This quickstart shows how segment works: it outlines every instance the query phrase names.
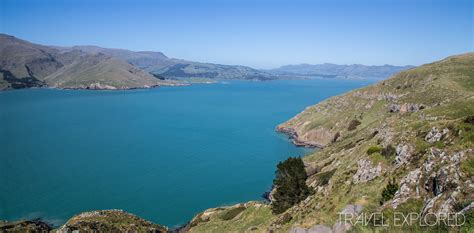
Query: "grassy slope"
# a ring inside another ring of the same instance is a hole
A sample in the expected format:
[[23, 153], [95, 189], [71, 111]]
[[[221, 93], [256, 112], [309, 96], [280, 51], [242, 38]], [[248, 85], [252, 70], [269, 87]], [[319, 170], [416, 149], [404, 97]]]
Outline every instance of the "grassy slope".
[[[449, 58], [400, 73], [389, 79], [368, 87], [363, 88], [329, 99], [309, 108], [283, 125], [287, 127], [296, 127], [299, 135], [323, 128], [333, 135], [339, 132], [341, 136], [336, 142], [329, 142], [325, 148], [303, 159], [311, 166], [317, 168], [321, 171], [309, 177], [308, 181], [317, 190], [316, 194], [280, 215], [265, 215], [253, 224], [239, 217], [223, 222], [214, 218], [197, 224], [191, 230], [202, 232], [217, 232], [221, 231], [216, 225], [225, 226], [225, 230], [238, 232], [252, 224], [258, 232], [270, 229], [286, 232], [293, 226], [311, 227], [317, 224], [324, 224], [331, 226], [337, 219], [337, 213], [348, 204], [363, 204], [365, 211], [369, 212], [382, 209], [379, 204], [381, 190], [394, 177], [398, 182], [411, 171], [419, 167], [426, 158], [426, 149], [433, 147], [441, 148], [449, 155], [459, 151], [465, 151], [466, 155], [461, 165], [462, 169], [459, 202], [470, 202], [474, 201], [472, 185], [465, 185], [472, 181], [473, 152], [466, 149], [474, 148], [473, 126], [462, 122], [466, 117], [474, 115], [474, 53], [450, 57]], [[377, 153], [370, 155], [366, 153], [368, 148], [375, 145], [384, 146], [390, 145], [395, 146], [402, 143], [409, 144], [413, 149], [413, 159], [407, 164], [395, 169], [393, 158], [386, 158]], [[357, 162], [361, 159], [371, 160], [375, 164], [380, 163], [383, 168], [383, 175], [363, 184], [356, 184], [351, 180], [358, 167]], [[423, 138], [432, 127], [451, 128], [449, 138], [435, 144], [428, 144]], [[417, 112], [395, 113], [388, 111], [390, 105], [395, 104], [400, 105], [405, 104], [423, 104], [426, 108]], [[420, 197], [399, 206], [401, 210], [405, 208], [419, 211], [424, 204]], [[335, 171], [327, 185], [316, 186], [318, 177], [328, 171]], [[354, 119], [360, 120], [361, 124], [354, 130], [348, 131], [349, 122]], [[421, 193], [427, 198], [432, 198], [429, 193]], [[384, 211], [389, 211], [391, 207], [386, 207]], [[379, 132], [373, 137], [375, 131]], [[356, 230], [369, 230], [357, 228]]]
[[[26, 79], [31, 78], [46, 82], [50, 86], [64, 88], [84, 88], [92, 86], [97, 89], [105, 88], [106, 89], [122, 89], [147, 87], [159, 85], [176, 85], [178, 82], [157, 79], [147, 72], [121, 59], [101, 54], [87, 54], [78, 50], [74, 50], [63, 52], [51, 47], [35, 44], [10, 36], [4, 34], [0, 34], [0, 70], [10, 73], [11, 76], [19, 81], [26, 82]], [[2, 74], [0, 74], [0, 90], [12, 88], [18, 88]], [[26, 87], [32, 87], [29, 83]]]
[[171, 85], [173, 82], [162, 81], [143, 71], [121, 60], [103, 55], [99, 54], [94, 55], [85, 55], [77, 59], [71, 64], [65, 66], [56, 72], [50, 75], [45, 78], [46, 83], [50, 86], [65, 88], [76, 88], [90, 85], [96, 83], [113, 87], [118, 89], [135, 88], [147, 86], [164, 85]]

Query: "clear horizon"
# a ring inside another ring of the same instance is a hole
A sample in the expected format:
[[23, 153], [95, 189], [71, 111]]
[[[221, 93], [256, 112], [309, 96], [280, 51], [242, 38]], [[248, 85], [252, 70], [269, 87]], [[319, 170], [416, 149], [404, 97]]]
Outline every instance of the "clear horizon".
[[5, 0], [0, 3], [0, 32], [39, 44], [61, 46], [86, 45], [142, 51], [159, 51], [170, 57], [202, 62], [250, 66], [254, 68], [268, 69], [291, 64], [319, 64], [324, 63], [378, 65], [418, 65], [431, 62], [452, 55], [474, 51], [473, 33], [474, 29], [473, 3], [469, 1], [361, 1], [355, 3], [351, 1], [215, 1], [211, 0], [199, 1], [124, 1], [69, 1], [49, 0], [40, 2], [27, 0]]

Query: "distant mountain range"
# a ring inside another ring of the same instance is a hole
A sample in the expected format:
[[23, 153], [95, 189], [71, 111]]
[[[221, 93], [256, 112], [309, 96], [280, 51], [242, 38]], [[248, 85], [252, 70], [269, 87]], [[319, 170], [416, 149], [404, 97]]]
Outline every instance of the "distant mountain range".
[[273, 74], [282, 77], [288, 76], [289, 77], [313, 77], [336, 78], [361, 79], [385, 79], [401, 71], [415, 67], [413, 66], [394, 66], [390, 65], [376, 66], [369, 66], [357, 64], [349, 65], [340, 65], [327, 63], [314, 65], [309, 64], [291, 65], [287, 65], [267, 71]]
[[228, 79], [261, 80], [304, 78], [315, 76], [330, 78], [386, 78], [399, 71], [411, 68], [413, 66], [406, 66], [400, 67], [392, 66], [336, 65], [332, 64], [312, 65], [290, 65], [270, 70], [259, 70], [244, 66], [194, 62], [180, 59], [170, 58], [160, 52], [146, 51], [133, 51], [122, 49], [105, 48], [94, 46], [80, 46], [66, 47], [38, 45], [6, 34], [0, 34], [0, 89], [13, 89], [44, 86], [69, 89], [119, 89], [148, 88], [158, 86], [182, 85], [190, 82]]
[[64, 47], [39, 45], [4, 34], [0, 34], [0, 89], [13, 89], [33, 87], [53, 87], [71, 89], [121, 89], [144, 88], [159, 86], [182, 85], [192, 78], [221, 79], [273, 80], [278, 77], [267, 72], [254, 69], [248, 67], [194, 62], [179, 59], [169, 58], [160, 52], [142, 51], [138, 52], [121, 49], [112, 49], [93, 46], [82, 46]]

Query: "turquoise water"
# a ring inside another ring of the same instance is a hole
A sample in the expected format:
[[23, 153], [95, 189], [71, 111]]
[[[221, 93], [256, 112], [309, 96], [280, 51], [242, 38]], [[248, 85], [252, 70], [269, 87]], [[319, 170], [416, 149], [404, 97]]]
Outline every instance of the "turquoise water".
[[316, 80], [257, 82], [234, 81], [220, 84], [123, 91], [84, 91], [36, 89], [0, 92], [0, 219], [12, 220], [38, 217], [57, 225], [62, 223], [73, 215], [83, 211], [114, 208], [123, 209], [160, 224], [174, 226], [185, 223], [197, 213], [208, 208], [251, 200], [257, 200], [271, 185], [276, 164], [287, 157], [303, 155], [310, 151], [292, 145], [285, 136], [273, 131], [276, 125], [290, 118], [305, 108], [326, 98], [356, 88], [367, 85], [370, 81]]

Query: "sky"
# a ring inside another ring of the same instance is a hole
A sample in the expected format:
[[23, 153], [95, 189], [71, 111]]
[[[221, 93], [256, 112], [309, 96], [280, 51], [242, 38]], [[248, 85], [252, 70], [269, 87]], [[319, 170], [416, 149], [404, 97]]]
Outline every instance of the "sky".
[[81, 45], [95, 45], [103, 47], [137, 50], [160, 51], [171, 57], [203, 62], [242, 65], [266, 69], [283, 65], [304, 63], [315, 64], [324, 63], [381, 65], [385, 64], [400, 65], [418, 65], [431, 62], [452, 55], [474, 51], [474, 0], [403, 0], [397, 1], [385, 0], [320, 0], [291, 0], [286, 1], [274, 0], [142, 0], [0, 0], [0, 32], [39, 44], [64, 46]]

